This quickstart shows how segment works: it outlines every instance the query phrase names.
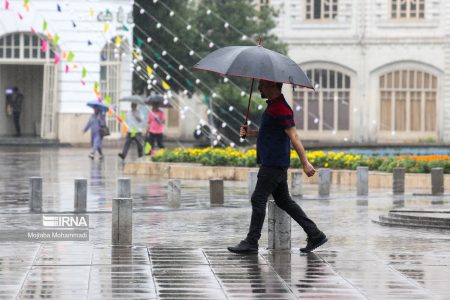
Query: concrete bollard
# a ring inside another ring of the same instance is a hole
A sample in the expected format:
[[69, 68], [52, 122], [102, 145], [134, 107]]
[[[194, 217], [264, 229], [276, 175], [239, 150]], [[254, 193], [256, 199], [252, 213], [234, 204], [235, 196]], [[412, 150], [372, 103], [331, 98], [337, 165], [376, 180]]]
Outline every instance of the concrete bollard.
[[357, 195], [360, 196], [367, 196], [368, 194], [368, 167], [357, 167]]
[[120, 198], [131, 198], [131, 183], [130, 178], [119, 178], [118, 180], [117, 197]]
[[300, 171], [295, 171], [291, 172], [291, 195], [294, 196], [303, 196], [303, 183], [302, 172]]
[[432, 168], [431, 173], [431, 175], [432, 195], [442, 195], [444, 192], [444, 175], [443, 168]]
[[393, 194], [397, 195], [402, 194], [404, 194], [405, 190], [405, 170], [406, 169], [398, 167], [400, 168], [394, 168], [393, 173]]
[[291, 219], [289, 215], [283, 210], [279, 208], [273, 200], [269, 200], [268, 211], [268, 248], [272, 250], [290, 250], [291, 246]]
[[224, 202], [224, 184], [223, 179], [212, 179], [209, 181], [210, 191], [210, 206], [223, 206]]
[[169, 207], [174, 208], [179, 208], [181, 204], [181, 184], [180, 180], [172, 180], [174, 179], [168, 181], [168, 201]]
[[330, 169], [328, 168], [320, 168], [318, 169], [319, 181], [319, 196], [329, 196], [330, 194], [331, 174]]
[[112, 208], [112, 245], [132, 245], [132, 198], [114, 198]]
[[74, 204], [74, 208], [75, 212], [86, 212], [87, 200], [87, 179], [83, 178], [79, 178], [75, 179], [75, 191]]
[[30, 180], [30, 194], [29, 205], [30, 211], [35, 212], [41, 212], [42, 210], [42, 177], [31, 177]]
[[258, 172], [256, 171], [249, 171], [248, 174], [248, 193], [249, 197], [251, 197], [255, 189], [257, 181], [257, 176]]

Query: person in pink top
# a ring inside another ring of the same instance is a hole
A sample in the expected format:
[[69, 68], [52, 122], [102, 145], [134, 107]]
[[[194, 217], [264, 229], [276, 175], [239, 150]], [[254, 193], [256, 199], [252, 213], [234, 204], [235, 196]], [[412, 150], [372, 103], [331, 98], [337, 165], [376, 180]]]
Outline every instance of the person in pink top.
[[164, 112], [159, 109], [158, 105], [152, 105], [152, 109], [149, 113], [148, 118], [148, 141], [151, 146], [151, 153], [152, 155], [157, 142], [157, 144], [160, 149], [164, 148], [163, 141], [164, 126], [166, 119]]

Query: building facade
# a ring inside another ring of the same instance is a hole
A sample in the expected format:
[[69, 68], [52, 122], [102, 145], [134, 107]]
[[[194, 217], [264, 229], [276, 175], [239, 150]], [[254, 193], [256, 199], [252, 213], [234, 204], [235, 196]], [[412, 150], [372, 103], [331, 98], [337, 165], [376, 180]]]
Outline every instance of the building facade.
[[435, 142], [450, 143], [450, 21], [446, 14], [450, 12], [450, 1], [436, 0], [271, 0], [270, 4], [279, 13], [275, 33], [289, 45], [289, 55], [306, 71], [316, 88], [316, 92], [284, 87], [294, 109], [297, 127], [304, 139], [332, 142], [367, 143], [408, 143]]
[[[0, 92], [0, 108], [5, 107], [4, 89], [16, 86], [21, 90], [25, 97], [21, 119], [24, 135], [40, 137], [46, 139], [58, 139], [62, 142], [73, 143], [83, 143], [89, 141], [89, 135], [82, 135], [82, 130], [92, 112], [86, 105], [87, 101], [96, 99], [98, 94], [104, 98], [108, 98], [112, 105], [119, 107], [119, 98], [132, 94], [132, 66], [133, 52], [132, 48], [133, 4], [129, 1], [116, 0], [112, 1], [50, 1], [40, 0], [30, 1], [28, 7], [23, 7], [23, 1], [11, 1], [0, 8]], [[15, 132], [12, 121], [2, 110], [0, 120], [0, 137], [11, 135]], [[119, 136], [119, 126], [114, 116], [108, 116], [108, 122], [114, 133]]]

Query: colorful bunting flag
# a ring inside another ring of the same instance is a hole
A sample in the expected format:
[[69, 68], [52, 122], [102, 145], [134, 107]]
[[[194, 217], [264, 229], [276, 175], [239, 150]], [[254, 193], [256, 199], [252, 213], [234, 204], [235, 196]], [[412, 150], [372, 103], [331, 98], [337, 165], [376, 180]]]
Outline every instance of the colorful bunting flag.
[[161, 60], [161, 55], [156, 51], [152, 51], [153, 54], [157, 60]]
[[75, 21], [72, 20], [72, 24], [73, 28], [76, 28], [77, 27], [77, 23], [76, 25]]
[[153, 69], [149, 66], [147, 66], [147, 73], [149, 77], [152, 75]]
[[107, 116], [112, 116], [113, 114], [114, 113], [112, 108], [110, 106], [109, 109], [107, 113]]
[[46, 40], [44, 38], [42, 41], [41, 51], [45, 53], [46, 52], [48, 48], [48, 44]]
[[21, 13], [19, 12], [17, 13], [20, 20], [22, 21], [23, 19], [23, 17]]
[[100, 83], [96, 82], [94, 84], [94, 91], [98, 93], [99, 91], [99, 84]]
[[137, 38], [137, 45], [140, 49], [141, 48], [143, 44], [143, 40], [139, 38]]
[[138, 59], [140, 56], [139, 52], [135, 50], [133, 50], [133, 55], [135, 59]]
[[104, 104], [107, 105], [109, 105], [111, 102], [111, 98], [108, 94], [107, 96], [105, 96], [104, 100]]
[[122, 134], [125, 135], [126, 135], [128, 131], [128, 127], [127, 124], [123, 123], [122, 124]]
[[62, 54], [62, 59], [65, 60], [67, 59], [67, 55], [68, 55], [66, 51], [63, 51]]
[[128, 32], [129, 30], [127, 26], [123, 25], [122, 28], [123, 31]]
[[162, 87], [166, 90], [170, 90], [170, 86], [163, 80], [162, 81]]
[[91, 46], [92, 44], [92, 43], [89, 39], [88, 41], [88, 46]]
[[69, 71], [70, 69], [68, 64], [66, 64], [65, 67], [65, 72], [66, 74], [70, 72]]
[[54, 64], [58, 64], [60, 60], [60, 56], [56, 54], [55, 55], [54, 60]]
[[125, 113], [121, 113], [120, 115], [120, 119], [123, 120], [125, 120], [126, 116], [126, 114]]
[[8, 0], [5, 0], [5, 10], [8, 10], [9, 8], [10, 3], [9, 2]]
[[81, 82], [84, 87], [86, 85], [86, 81], [82, 79]]
[[[71, 51], [69, 51], [67, 59], [68, 62], [72, 62], [74, 58], [74, 53]], [[74, 68], [76, 68], [75, 65]]]
[[43, 31], [46, 31], [48, 26], [47, 22], [45, 19], [43, 22]]
[[56, 45], [58, 44], [59, 39], [59, 35], [57, 34], [56, 33], [53, 40], [53, 44]]
[[94, 15], [94, 8], [91, 7], [90, 10], [90, 16], [93, 17]]
[[105, 23], [104, 26], [104, 31], [105, 33], [108, 32], [109, 28], [109, 24], [107, 23]]
[[29, 0], [24, 0], [23, 3], [23, 5], [27, 12], [29, 12]]
[[52, 33], [48, 32], [50, 33], [47, 33], [47, 37], [48, 41], [52, 41], [53, 39], [53, 37]]
[[62, 12], [61, 7], [58, 3], [57, 5], [57, 8], [58, 12]]
[[116, 36], [115, 46], [117, 47], [121, 47], [120, 46], [122, 42], [122, 38], [120, 36]]
[[85, 67], [83, 67], [82, 70], [82, 78], [85, 78], [87, 74], [87, 71]]
[[36, 32], [35, 28], [33, 27], [30, 28], [30, 29], [33, 34], [37, 33]]

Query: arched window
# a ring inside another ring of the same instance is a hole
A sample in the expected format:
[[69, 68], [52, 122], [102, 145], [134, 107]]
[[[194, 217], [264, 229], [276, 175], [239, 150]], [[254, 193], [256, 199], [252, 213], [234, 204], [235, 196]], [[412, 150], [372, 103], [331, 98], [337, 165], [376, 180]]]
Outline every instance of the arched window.
[[391, 0], [391, 19], [425, 19], [425, 0]]
[[337, 15], [338, 11], [338, 0], [306, 0], [306, 20], [328, 20], [335, 19]]
[[294, 91], [293, 100], [294, 98], [294, 115], [297, 128], [301, 130], [312, 131], [327, 131], [334, 134], [338, 131], [348, 131], [350, 128], [350, 91], [351, 81], [350, 76], [336, 70], [328, 69], [318, 69], [309, 69], [305, 72], [315, 87], [317, 91]]
[[[100, 92], [103, 99], [109, 97], [111, 105], [116, 108], [116, 111], [118, 115], [120, 114], [119, 107], [119, 101], [121, 89], [121, 84], [122, 80], [121, 76], [122, 72], [122, 57], [128, 52], [128, 45], [126, 41], [121, 42], [120, 46], [116, 47], [115, 38], [105, 45], [101, 51], [100, 56]], [[112, 132], [119, 132], [120, 128], [115, 116], [108, 116], [107, 121], [108, 125]]]
[[0, 59], [4, 59], [37, 60], [48, 60], [53, 59], [55, 55], [55, 51], [53, 51], [50, 43], [48, 46], [46, 51], [44, 52], [41, 51], [42, 47], [42, 42], [47, 40], [47, 37], [41, 36], [28, 32], [18, 32], [10, 34], [0, 37]]
[[436, 113], [438, 78], [430, 73], [418, 70], [395, 70], [381, 75], [379, 79], [380, 99], [380, 131], [400, 132], [432, 132], [436, 131], [437, 114]]

